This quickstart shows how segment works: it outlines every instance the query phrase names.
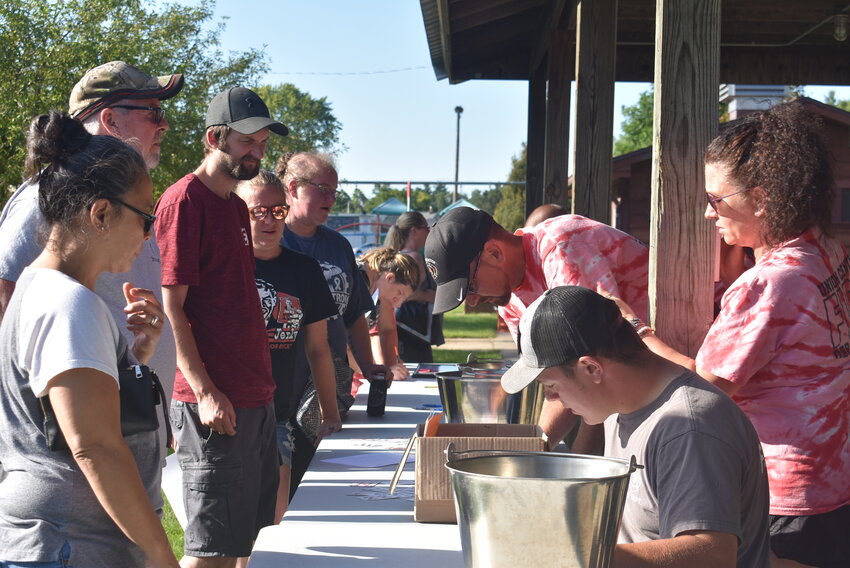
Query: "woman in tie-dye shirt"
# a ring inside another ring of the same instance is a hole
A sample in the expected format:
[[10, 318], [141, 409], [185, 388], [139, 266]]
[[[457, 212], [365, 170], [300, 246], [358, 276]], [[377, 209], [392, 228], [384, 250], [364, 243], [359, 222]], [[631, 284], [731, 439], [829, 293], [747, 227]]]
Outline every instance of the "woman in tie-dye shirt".
[[850, 548], [850, 391], [850, 261], [844, 247], [828, 233], [833, 197], [833, 183], [826, 149], [818, 136], [818, 122], [797, 103], [785, 103], [727, 125], [707, 149], [705, 171], [707, 200], [706, 217], [715, 223], [726, 244], [750, 247], [755, 251], [755, 266], [745, 271], [723, 295], [720, 312], [694, 361], [674, 352], [651, 333], [643, 335], [649, 348], [694, 369], [732, 396], [753, 422], [762, 443], [770, 483], [771, 545], [777, 556], [820, 567], [847, 566]]

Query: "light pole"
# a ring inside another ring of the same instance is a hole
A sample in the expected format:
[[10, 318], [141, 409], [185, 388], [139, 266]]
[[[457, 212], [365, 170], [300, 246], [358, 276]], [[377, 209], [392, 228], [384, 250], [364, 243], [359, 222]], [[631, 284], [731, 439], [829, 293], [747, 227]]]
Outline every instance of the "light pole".
[[457, 115], [456, 142], [456, 152], [455, 175], [455, 181], [453, 195], [453, 203], [458, 200], [458, 183], [459, 161], [459, 142], [460, 120], [463, 110], [463, 106], [456, 106], [455, 111]]

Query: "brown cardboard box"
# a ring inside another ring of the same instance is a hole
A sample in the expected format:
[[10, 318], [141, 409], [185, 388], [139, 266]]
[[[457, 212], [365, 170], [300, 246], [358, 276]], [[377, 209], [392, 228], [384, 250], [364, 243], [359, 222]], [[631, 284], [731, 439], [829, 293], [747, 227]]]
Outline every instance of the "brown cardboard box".
[[506, 450], [545, 451], [546, 445], [542, 431], [538, 425], [500, 424], [440, 424], [435, 436], [422, 437], [424, 425], [419, 424], [415, 433], [416, 441], [414, 508], [414, 521], [421, 522], [457, 523], [449, 470], [445, 467], [446, 459], [445, 450], [450, 442], [454, 444], [455, 451], [478, 450]]

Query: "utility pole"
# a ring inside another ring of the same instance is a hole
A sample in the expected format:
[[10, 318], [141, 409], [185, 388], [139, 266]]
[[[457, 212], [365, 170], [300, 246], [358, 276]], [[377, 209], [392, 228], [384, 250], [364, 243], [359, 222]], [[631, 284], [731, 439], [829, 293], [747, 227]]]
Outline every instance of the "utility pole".
[[459, 160], [460, 120], [463, 110], [462, 106], [456, 106], [455, 110], [457, 117], [456, 140], [456, 152], [455, 175], [455, 181], [453, 195], [453, 203], [458, 200], [458, 188]]

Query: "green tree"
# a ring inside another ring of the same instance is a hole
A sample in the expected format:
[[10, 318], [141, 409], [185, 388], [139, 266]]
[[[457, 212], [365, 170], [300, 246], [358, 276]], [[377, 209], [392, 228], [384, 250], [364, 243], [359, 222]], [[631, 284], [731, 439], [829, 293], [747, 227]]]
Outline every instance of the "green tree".
[[[494, 219], [507, 230], [512, 231], [523, 226], [525, 218], [525, 187], [520, 185], [504, 185], [500, 187], [501, 198], [493, 213]], [[523, 142], [520, 154], [511, 158], [511, 168], [507, 181], [512, 182], [526, 181], [527, 155], [527, 146]]]
[[468, 199], [473, 204], [492, 215], [495, 211], [502, 197], [502, 189], [496, 187], [484, 190], [475, 189], [471, 194]]
[[[613, 155], [617, 156], [651, 146], [652, 141], [654, 93], [651, 89], [640, 95], [638, 102], [633, 105], [625, 105], [621, 107], [623, 121], [621, 125], [622, 135], [614, 141], [613, 150]], [[728, 121], [728, 103], [718, 102], [718, 119], [722, 122]]]
[[613, 150], [613, 155], [617, 156], [650, 146], [652, 142], [653, 108], [653, 89], [640, 94], [636, 105], [625, 105], [621, 107], [623, 118], [621, 129], [623, 134], [614, 141]]
[[837, 99], [835, 91], [829, 91], [827, 95], [824, 100], [825, 104], [831, 105], [846, 111], [850, 112], [850, 100], [841, 100]]
[[326, 97], [314, 98], [291, 83], [285, 83], [278, 85], [265, 85], [258, 88], [257, 92], [269, 108], [271, 115], [281, 120], [289, 129], [289, 134], [285, 137], [271, 136], [268, 143], [264, 160], [265, 167], [273, 170], [278, 159], [284, 152], [297, 152], [317, 150], [333, 154], [345, 149], [339, 145], [339, 135], [342, 125], [333, 114], [331, 105]]
[[[219, 48], [224, 22], [211, 24], [215, 5], [213, 0], [201, 0], [197, 5], [161, 4], [138, 0], [68, 0], [59, 2], [39, 0], [4, 0], [0, 5], [0, 189], [21, 183], [25, 151], [24, 132], [32, 117], [53, 108], [66, 109], [70, 90], [88, 68], [113, 60], [124, 60], [152, 74], [183, 73], [187, 82], [183, 90], [176, 98], [164, 102], [171, 130], [165, 134], [160, 165], [153, 173], [156, 194], [196, 167], [203, 155], [201, 136], [207, 104], [217, 92], [234, 85], [253, 85], [268, 68], [262, 48], [224, 54]], [[7, 194], [0, 197], [0, 203], [5, 202]]]

